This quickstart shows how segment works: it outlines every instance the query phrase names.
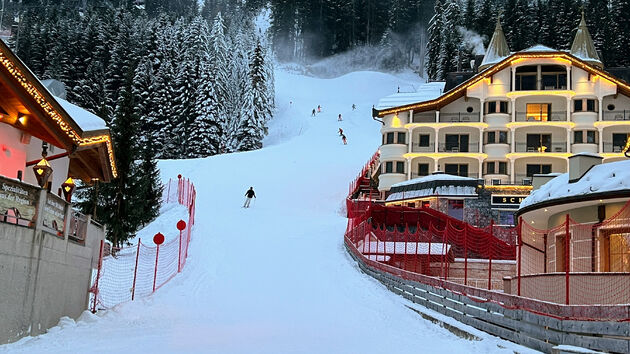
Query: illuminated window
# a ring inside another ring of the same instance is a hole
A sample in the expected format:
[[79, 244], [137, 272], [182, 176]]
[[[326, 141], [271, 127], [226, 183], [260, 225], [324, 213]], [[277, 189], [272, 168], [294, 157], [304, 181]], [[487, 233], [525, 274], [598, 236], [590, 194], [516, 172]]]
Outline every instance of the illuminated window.
[[533, 120], [534, 121], [548, 121], [549, 118], [549, 114], [551, 110], [551, 104], [543, 103], [530, 103], [526, 105], [526, 120], [529, 121]]
[[599, 241], [600, 271], [605, 272], [630, 272], [630, 232], [622, 232], [616, 231], [616, 232], [603, 235], [599, 237]]

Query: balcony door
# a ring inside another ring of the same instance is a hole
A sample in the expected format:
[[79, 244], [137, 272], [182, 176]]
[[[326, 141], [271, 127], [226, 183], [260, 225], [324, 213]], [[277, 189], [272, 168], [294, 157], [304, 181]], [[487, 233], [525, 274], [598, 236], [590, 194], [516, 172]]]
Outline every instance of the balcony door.
[[551, 152], [551, 134], [527, 134], [526, 140], [527, 146], [527, 152]]
[[468, 164], [445, 164], [445, 173], [447, 174], [465, 177], [468, 177]]
[[605, 272], [630, 272], [630, 233], [627, 229], [610, 232], [607, 232], [599, 238], [600, 271]]
[[551, 173], [551, 165], [549, 164], [527, 164], [526, 167], [527, 177], [531, 177], [536, 174], [547, 174]]
[[445, 139], [445, 147], [446, 151], [453, 152], [468, 152], [469, 142], [469, 135], [465, 134], [446, 134]]
[[550, 116], [551, 110], [551, 104], [545, 103], [527, 103], [526, 106], [526, 121], [548, 121]]

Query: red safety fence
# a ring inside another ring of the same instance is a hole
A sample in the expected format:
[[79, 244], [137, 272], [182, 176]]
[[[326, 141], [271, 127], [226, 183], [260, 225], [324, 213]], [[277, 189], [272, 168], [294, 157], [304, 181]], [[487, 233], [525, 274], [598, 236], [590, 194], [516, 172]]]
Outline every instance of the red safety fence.
[[345, 243], [349, 250], [371, 267], [403, 278], [446, 289], [469, 296], [476, 301], [495, 302], [507, 308], [522, 309], [556, 318], [567, 319], [629, 321], [630, 315], [630, 200], [615, 214], [602, 222], [594, 224], [579, 223], [565, 216], [561, 225], [543, 230], [533, 228], [531, 222], [520, 220], [517, 228], [506, 228], [491, 224], [485, 228], [477, 228], [430, 208], [412, 208], [377, 204], [371, 201], [349, 199], [347, 201], [349, 218], [345, 236]]
[[140, 238], [136, 245], [125, 247], [110, 253], [103, 240], [101, 243], [99, 265], [90, 290], [92, 311], [110, 308], [121, 303], [150, 295], [165, 284], [185, 267], [191, 236], [191, 232], [195, 222], [195, 207], [196, 193], [194, 185], [187, 179], [179, 176], [177, 180], [169, 180], [163, 192], [163, 202], [170, 203], [177, 203], [188, 208], [188, 221], [181, 220], [169, 230], [163, 230], [169, 240], [165, 242], [162, 234], [156, 234], [153, 240], [143, 242]]

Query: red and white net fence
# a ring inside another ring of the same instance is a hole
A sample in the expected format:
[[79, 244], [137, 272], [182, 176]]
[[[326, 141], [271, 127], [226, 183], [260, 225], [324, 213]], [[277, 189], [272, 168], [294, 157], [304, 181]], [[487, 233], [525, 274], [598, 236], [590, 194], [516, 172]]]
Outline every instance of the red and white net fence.
[[[170, 230], [164, 230], [166, 242], [156, 245], [153, 240], [145, 240], [139, 239], [137, 244], [110, 252], [108, 244], [101, 242], [99, 265], [90, 290], [91, 294], [91, 311], [110, 308], [121, 303], [150, 295], [165, 284], [185, 267], [191, 235], [195, 220], [195, 207], [196, 193], [194, 185], [187, 179], [179, 176], [177, 180], [171, 179], [165, 186], [162, 199], [164, 203], [177, 203], [186, 207], [188, 220], [181, 220]], [[156, 240], [161, 237], [156, 235]]]

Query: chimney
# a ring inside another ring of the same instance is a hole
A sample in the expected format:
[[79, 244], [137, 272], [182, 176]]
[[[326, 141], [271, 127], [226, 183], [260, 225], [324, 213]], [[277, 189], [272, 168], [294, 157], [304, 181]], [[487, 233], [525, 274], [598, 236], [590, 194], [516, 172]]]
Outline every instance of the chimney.
[[533, 190], [536, 190], [554, 178], [560, 175], [560, 173], [551, 173], [547, 174], [534, 174], [531, 182]]
[[592, 153], [580, 153], [569, 157], [569, 183], [573, 183], [578, 181], [584, 174], [594, 166], [601, 164], [603, 158], [600, 155]]

